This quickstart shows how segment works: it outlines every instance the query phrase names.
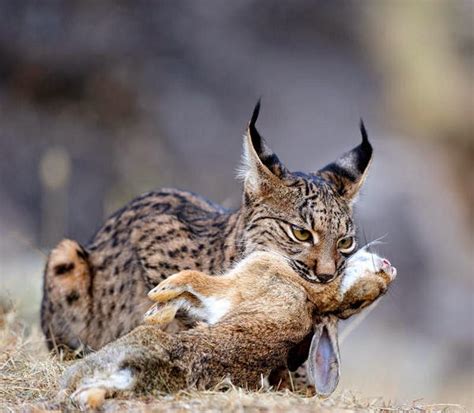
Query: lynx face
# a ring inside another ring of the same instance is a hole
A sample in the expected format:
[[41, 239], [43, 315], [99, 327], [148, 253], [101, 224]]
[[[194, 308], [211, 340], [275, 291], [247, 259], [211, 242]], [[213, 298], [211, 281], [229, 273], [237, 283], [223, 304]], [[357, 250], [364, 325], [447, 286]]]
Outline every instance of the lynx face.
[[300, 276], [311, 282], [329, 282], [341, 273], [346, 259], [356, 250], [355, 229], [352, 214], [352, 205], [360, 188], [366, 177], [372, 154], [372, 148], [368, 140], [364, 126], [361, 122], [362, 143], [319, 171], [312, 173], [290, 172], [267, 146], [255, 127], [259, 109], [257, 104], [245, 140], [243, 166], [241, 174], [244, 179], [244, 211], [245, 227], [243, 244], [245, 248], [245, 254], [258, 250], [277, 252], [288, 258], [291, 266]]

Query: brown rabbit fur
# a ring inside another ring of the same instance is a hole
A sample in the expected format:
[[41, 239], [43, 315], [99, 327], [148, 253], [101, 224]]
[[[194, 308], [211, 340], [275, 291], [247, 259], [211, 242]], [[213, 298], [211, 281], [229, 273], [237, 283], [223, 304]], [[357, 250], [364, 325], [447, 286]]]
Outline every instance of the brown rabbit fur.
[[[140, 392], [161, 391], [170, 392], [190, 387], [201, 389], [214, 386], [227, 376], [235, 385], [256, 388], [262, 386], [262, 379], [273, 371], [286, 367], [290, 350], [313, 331], [315, 321], [324, 324], [337, 354], [336, 327], [336, 316], [347, 318], [372, 302], [385, 292], [396, 273], [389, 262], [362, 250], [349, 258], [345, 274], [328, 284], [311, 283], [302, 279], [281, 255], [259, 252], [251, 254], [226, 275], [210, 279], [208, 275], [195, 271], [185, 271], [168, 278], [150, 293], [151, 298], [159, 301], [156, 310], [172, 306], [196, 320], [203, 320], [194, 328], [173, 334], [163, 331], [154, 324], [140, 326], [128, 334], [75, 364], [67, 371], [63, 381], [64, 393], [72, 393], [72, 399], [88, 407], [98, 407], [108, 397], [118, 392]], [[147, 319], [165, 324], [173, 319], [172, 312], [160, 319], [159, 312], [151, 311]]]

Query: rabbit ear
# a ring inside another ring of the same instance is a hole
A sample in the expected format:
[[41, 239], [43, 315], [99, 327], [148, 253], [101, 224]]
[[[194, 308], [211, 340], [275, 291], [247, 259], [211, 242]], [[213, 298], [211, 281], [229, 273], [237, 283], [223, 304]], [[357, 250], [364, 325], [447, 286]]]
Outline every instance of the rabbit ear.
[[315, 330], [309, 351], [308, 368], [310, 379], [313, 383], [317, 394], [323, 396], [330, 396], [335, 390], [339, 381], [340, 367], [340, 359], [338, 343], [337, 318], [332, 316], [324, 319], [315, 326]]

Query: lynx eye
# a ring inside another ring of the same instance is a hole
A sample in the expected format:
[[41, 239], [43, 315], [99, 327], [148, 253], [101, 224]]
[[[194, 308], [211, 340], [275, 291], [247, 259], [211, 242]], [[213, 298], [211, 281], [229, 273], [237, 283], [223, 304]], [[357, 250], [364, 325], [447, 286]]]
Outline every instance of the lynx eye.
[[348, 237], [342, 238], [338, 241], [337, 246], [338, 250], [342, 253], [349, 253], [353, 251], [356, 245], [354, 237], [350, 236]]
[[311, 232], [302, 228], [295, 226], [291, 226], [291, 230], [293, 235], [298, 241], [302, 241], [303, 242], [311, 240], [312, 236]]

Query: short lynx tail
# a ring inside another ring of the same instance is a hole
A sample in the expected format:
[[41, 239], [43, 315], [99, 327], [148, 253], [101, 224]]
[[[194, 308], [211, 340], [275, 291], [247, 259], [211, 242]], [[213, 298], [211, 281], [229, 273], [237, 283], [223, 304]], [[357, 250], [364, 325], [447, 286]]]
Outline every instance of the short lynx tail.
[[65, 238], [50, 254], [45, 269], [43, 291], [43, 298], [41, 308], [41, 326], [46, 337], [49, 349], [59, 350], [57, 343], [63, 343], [72, 350], [78, 350], [86, 340], [85, 336], [87, 323], [90, 313], [90, 295], [91, 277], [87, 251], [79, 243]]

